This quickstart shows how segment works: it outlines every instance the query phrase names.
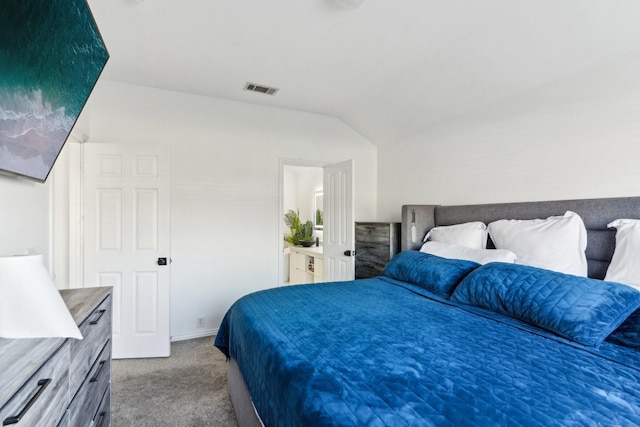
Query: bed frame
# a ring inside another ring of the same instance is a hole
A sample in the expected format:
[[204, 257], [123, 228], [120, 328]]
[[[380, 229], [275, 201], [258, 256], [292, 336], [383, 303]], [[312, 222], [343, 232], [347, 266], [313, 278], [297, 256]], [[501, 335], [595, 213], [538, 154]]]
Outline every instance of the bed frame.
[[[419, 249], [428, 230], [435, 226], [456, 224], [472, 221], [482, 221], [486, 224], [499, 219], [527, 219], [544, 218], [554, 215], [562, 215], [568, 210], [575, 212], [581, 216], [587, 230], [588, 244], [586, 252], [589, 277], [603, 279], [612, 257], [615, 246], [615, 229], [608, 229], [607, 224], [615, 219], [624, 218], [640, 218], [640, 197], [628, 197], [555, 201], [467, 205], [453, 206], [427, 205], [403, 205], [402, 210], [401, 251]], [[231, 359], [228, 368], [229, 391], [239, 427], [258, 427], [263, 426], [256, 412], [235, 360]], [[415, 239], [412, 239], [412, 228], [415, 219]], [[488, 247], [493, 247], [493, 243], [489, 240]]]
[[[607, 224], [615, 219], [624, 218], [640, 218], [640, 197], [631, 197], [627, 198], [611, 198], [537, 202], [450, 206], [426, 205], [404, 205], [402, 211], [401, 250], [419, 249], [426, 232], [434, 226], [449, 225], [473, 221], [482, 221], [486, 224], [499, 219], [527, 219], [544, 218], [554, 215], [562, 215], [568, 210], [575, 212], [581, 216], [587, 230], [588, 243], [586, 251], [589, 278], [604, 279], [615, 248], [615, 229], [608, 229]], [[412, 218], [415, 211], [416, 240], [411, 239]], [[493, 243], [489, 240], [488, 247], [493, 248]]]

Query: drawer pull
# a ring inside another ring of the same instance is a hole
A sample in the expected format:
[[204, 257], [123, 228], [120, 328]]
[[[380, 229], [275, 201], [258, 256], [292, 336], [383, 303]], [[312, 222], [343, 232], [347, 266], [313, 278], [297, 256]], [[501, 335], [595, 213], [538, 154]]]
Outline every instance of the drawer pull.
[[6, 418], [3, 422], [3, 426], [9, 425], [16, 424], [22, 419], [44, 391], [51, 382], [53, 380], [49, 379], [43, 379], [39, 380], [37, 384], [38, 388], [37, 392], [33, 395], [24, 408], [22, 409], [18, 415]]
[[98, 324], [98, 323], [104, 314], [105, 314], [106, 310], [100, 310], [99, 313], [98, 317], [91, 321], [90, 324], [90, 325], [94, 325]]
[[97, 426], [99, 427], [103, 427], [102, 426], [106, 418], [106, 411], [102, 411], [101, 413], [100, 411], [99, 418], [100, 418], [99, 422]]
[[104, 360], [99, 362], [100, 367], [99, 368], [95, 375], [91, 378], [90, 377], [90, 382], [96, 382], [98, 379], [104, 367], [105, 363], [105, 361]]

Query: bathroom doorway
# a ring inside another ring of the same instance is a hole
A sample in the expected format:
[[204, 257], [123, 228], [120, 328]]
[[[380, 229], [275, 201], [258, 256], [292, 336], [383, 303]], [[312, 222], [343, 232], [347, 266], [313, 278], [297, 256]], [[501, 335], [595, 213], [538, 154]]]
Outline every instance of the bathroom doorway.
[[[287, 214], [290, 210], [296, 213], [301, 223], [305, 224], [309, 220], [312, 224], [312, 238], [317, 243], [307, 248], [297, 248], [293, 256], [294, 264], [293, 269], [291, 264], [292, 258], [291, 250], [293, 246], [291, 242], [285, 241], [285, 237], [291, 234], [286, 224], [282, 224], [283, 234], [282, 264], [281, 269], [281, 285], [306, 283], [321, 279], [320, 263], [316, 261], [322, 260], [323, 226], [323, 174], [324, 170], [322, 166], [312, 166], [285, 164], [282, 169], [282, 213]], [[307, 260], [315, 260], [315, 265], [310, 267]], [[300, 257], [306, 261], [296, 263], [296, 257]], [[294, 267], [300, 263], [299, 271]], [[289, 273], [293, 270], [293, 276]]]

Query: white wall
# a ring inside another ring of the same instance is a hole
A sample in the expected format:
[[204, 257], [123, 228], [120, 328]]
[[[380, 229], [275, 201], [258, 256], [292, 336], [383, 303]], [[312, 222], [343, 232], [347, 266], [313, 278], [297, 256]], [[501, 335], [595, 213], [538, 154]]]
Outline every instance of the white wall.
[[290, 209], [296, 209], [299, 205], [297, 197], [298, 193], [296, 190], [296, 175], [293, 168], [285, 166], [283, 172], [283, 192], [282, 196], [283, 200], [283, 209], [285, 213]]
[[[38, 183], [30, 180], [9, 175], [0, 174], [0, 256], [33, 253], [43, 254], [44, 260], [52, 275], [58, 288], [63, 289], [68, 288], [70, 283], [69, 260], [70, 233], [69, 228], [70, 214], [69, 185], [69, 152], [72, 151], [73, 145], [85, 136], [88, 130], [88, 112], [85, 108], [79, 117], [68, 140], [65, 144], [54, 166], [45, 183]], [[76, 151], [79, 144], [75, 144]]]
[[[217, 329], [222, 317], [234, 300], [249, 292], [278, 285], [278, 249], [282, 238], [279, 234], [279, 159], [317, 160], [330, 163], [354, 159], [356, 217], [375, 217], [377, 148], [339, 120], [329, 117], [122, 84], [101, 80], [92, 96], [90, 142], [139, 143], [167, 144], [171, 151], [171, 229], [172, 259], [171, 332], [174, 339], [186, 338]], [[206, 331], [196, 328], [196, 317], [206, 317]]]
[[640, 195], [640, 81], [634, 70], [639, 68], [611, 64], [606, 68], [598, 69], [487, 107], [482, 111], [454, 119], [416, 135], [408, 136], [398, 143], [381, 147], [379, 153], [378, 218], [384, 221], [400, 220], [401, 205], [415, 203], [458, 204], [549, 200]]
[[43, 184], [16, 177], [0, 175], [0, 256], [24, 254], [28, 251], [43, 254], [45, 262], [50, 265], [50, 249], [49, 245], [50, 237], [50, 213], [49, 182]]

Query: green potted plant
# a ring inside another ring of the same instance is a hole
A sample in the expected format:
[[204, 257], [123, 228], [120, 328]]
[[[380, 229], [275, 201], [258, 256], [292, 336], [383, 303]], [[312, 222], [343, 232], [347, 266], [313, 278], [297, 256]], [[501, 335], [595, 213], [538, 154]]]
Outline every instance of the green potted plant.
[[299, 216], [299, 211], [289, 210], [284, 216], [285, 224], [290, 228], [290, 235], [284, 238], [286, 241], [294, 245], [312, 246], [315, 242], [313, 236], [313, 224], [309, 219], [303, 224]]

